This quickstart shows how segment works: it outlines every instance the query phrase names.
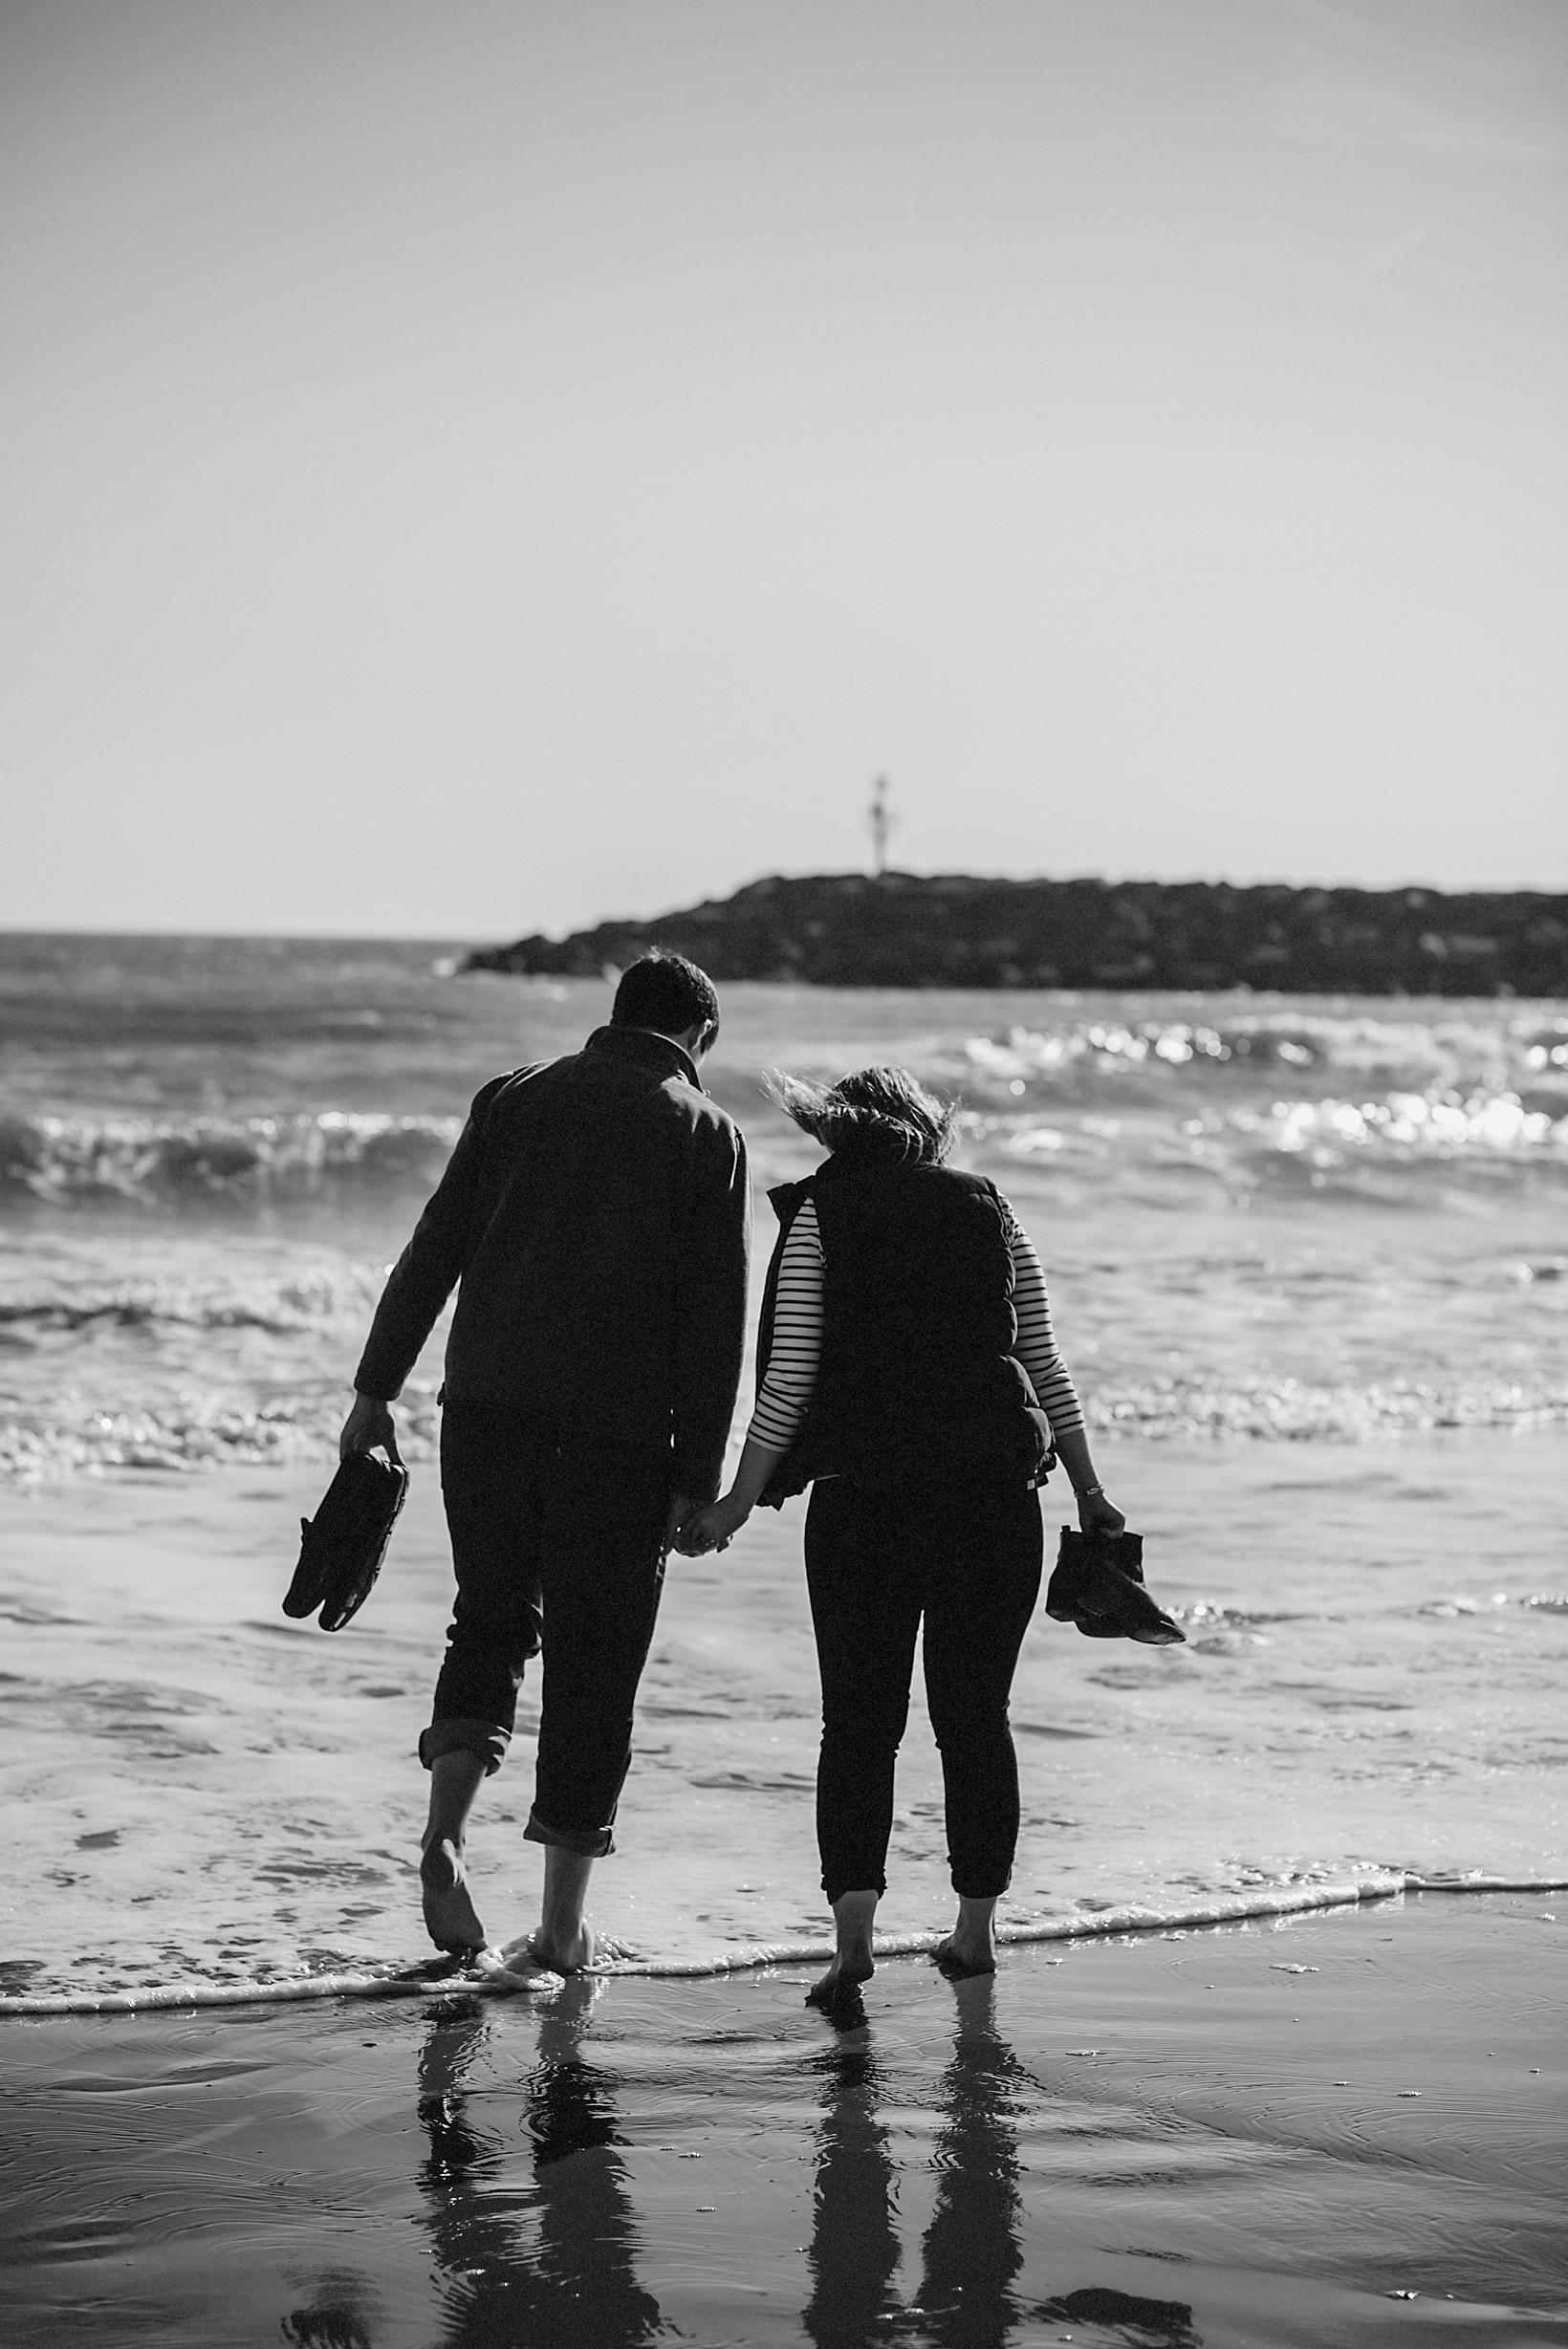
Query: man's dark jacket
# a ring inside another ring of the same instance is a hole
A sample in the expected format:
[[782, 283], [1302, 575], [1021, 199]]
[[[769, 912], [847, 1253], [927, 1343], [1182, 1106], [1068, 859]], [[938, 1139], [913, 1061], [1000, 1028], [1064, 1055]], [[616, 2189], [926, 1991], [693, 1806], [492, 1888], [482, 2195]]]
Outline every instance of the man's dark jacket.
[[739, 1380], [744, 1334], [750, 1200], [744, 1142], [730, 1119], [703, 1093], [693, 1061], [678, 1043], [650, 1032], [608, 1026], [593, 1033], [582, 1053], [496, 1078], [478, 1094], [446, 1170], [386, 1285], [354, 1384], [360, 1393], [388, 1401], [397, 1395], [455, 1283], [461, 1283], [446, 1356], [446, 1401], [504, 1404], [575, 1435], [672, 1449], [672, 1488], [704, 1500], [716, 1493]]

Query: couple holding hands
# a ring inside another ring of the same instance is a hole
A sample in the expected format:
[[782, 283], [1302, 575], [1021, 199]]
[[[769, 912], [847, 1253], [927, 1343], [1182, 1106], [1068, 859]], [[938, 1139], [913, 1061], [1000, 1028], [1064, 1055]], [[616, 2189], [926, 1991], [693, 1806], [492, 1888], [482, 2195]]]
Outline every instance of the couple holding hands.
[[342, 1452], [395, 1446], [392, 1403], [454, 1286], [459, 1291], [446, 1357], [440, 1468], [458, 1588], [422, 1756], [432, 1782], [421, 1868], [426, 1925], [438, 1947], [470, 1953], [487, 1942], [464, 1868], [464, 1833], [479, 1787], [507, 1751], [525, 1664], [544, 1660], [534, 1799], [524, 1836], [546, 1849], [540, 1925], [505, 1952], [510, 1962], [572, 1973], [616, 1954], [583, 1914], [593, 1861], [608, 1853], [667, 1555], [726, 1549], [752, 1511], [811, 1487], [804, 1558], [823, 1693], [817, 1818], [824, 1891], [836, 1919], [837, 1955], [810, 1997], [826, 2005], [869, 1977], [917, 1637], [942, 1764], [956, 1923], [935, 1954], [954, 1972], [995, 1968], [994, 1907], [1009, 1882], [1020, 1815], [1008, 1691], [1043, 1576], [1039, 1482], [1057, 1457], [1074, 1484], [1083, 1534], [1120, 1536], [1124, 1522], [1096, 1478], [1077, 1397], [1055, 1345], [1042, 1270], [1032, 1244], [991, 1182], [948, 1167], [956, 1115], [901, 1069], [866, 1068], [825, 1087], [776, 1077], [771, 1096], [828, 1154], [813, 1175], [771, 1194], [781, 1224], [763, 1295], [755, 1406], [732, 1485], [716, 1498], [742, 1364], [750, 1197], [744, 1140], [697, 1074], [720, 1029], [713, 984], [684, 957], [655, 952], [624, 971], [610, 1017], [578, 1054], [500, 1077], [479, 1092], [446, 1173], [386, 1284], [358, 1372]]

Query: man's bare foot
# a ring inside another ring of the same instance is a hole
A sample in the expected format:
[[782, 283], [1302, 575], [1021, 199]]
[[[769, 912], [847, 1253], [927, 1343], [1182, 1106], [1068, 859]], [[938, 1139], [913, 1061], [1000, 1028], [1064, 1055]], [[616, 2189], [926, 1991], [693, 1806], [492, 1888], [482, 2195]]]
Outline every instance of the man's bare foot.
[[486, 1936], [469, 1893], [461, 1851], [448, 1839], [433, 1839], [425, 1847], [420, 1863], [424, 1917], [428, 1934], [437, 1947], [459, 1955], [477, 1950], [485, 1947]]
[[983, 1944], [966, 1940], [956, 1931], [937, 1944], [931, 1953], [933, 1962], [946, 1976], [952, 1979], [963, 1979], [995, 1972], [997, 1961], [994, 1941], [988, 1936]]
[[610, 1935], [598, 1935], [586, 1919], [577, 1928], [557, 1941], [541, 1926], [503, 1946], [501, 1954], [510, 1966], [530, 1965], [557, 1974], [573, 1976], [636, 1954], [630, 1947]]
[[498, 1986], [509, 1990], [536, 1992], [558, 1992], [563, 1987], [561, 1977], [552, 1969], [541, 1968], [533, 1956], [530, 1941], [525, 1937], [497, 1949], [487, 1947], [471, 1962], [477, 1971]]

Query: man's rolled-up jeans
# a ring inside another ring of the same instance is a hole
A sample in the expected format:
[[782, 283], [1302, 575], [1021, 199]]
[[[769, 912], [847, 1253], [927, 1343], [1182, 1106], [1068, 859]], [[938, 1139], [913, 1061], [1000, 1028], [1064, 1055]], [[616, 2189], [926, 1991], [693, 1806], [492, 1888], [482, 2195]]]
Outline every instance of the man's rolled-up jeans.
[[428, 1727], [419, 1742], [425, 1767], [448, 1751], [472, 1751], [494, 1772], [511, 1742], [524, 1666], [542, 1651], [542, 1689], [534, 1799], [525, 1837], [596, 1858], [612, 1851], [616, 1808], [629, 1764], [635, 1696], [654, 1628], [663, 1580], [662, 1544], [670, 1492], [669, 1453], [570, 1434], [495, 1404], [451, 1402], [444, 1411], [441, 1441], [443, 1496], [452, 1546], [458, 1594]]

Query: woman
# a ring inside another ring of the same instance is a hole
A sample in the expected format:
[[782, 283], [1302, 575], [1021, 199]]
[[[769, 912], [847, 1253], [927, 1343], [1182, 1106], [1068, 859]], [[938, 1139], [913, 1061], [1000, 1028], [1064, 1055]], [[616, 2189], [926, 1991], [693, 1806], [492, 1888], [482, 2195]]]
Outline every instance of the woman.
[[837, 1956], [809, 1997], [822, 2006], [872, 1975], [874, 1910], [884, 1888], [896, 1757], [906, 1718], [915, 1642], [923, 1620], [926, 1695], [942, 1759], [956, 1925], [935, 1954], [947, 1970], [976, 1974], [995, 1969], [994, 1908], [1009, 1882], [1019, 1820], [1017, 1773], [1007, 1712], [1012, 1678], [1042, 1579], [1042, 1526], [1036, 1489], [1056, 1452], [1073, 1479], [1083, 1531], [1120, 1533], [1125, 1521], [1096, 1477], [1077, 1396], [1055, 1347], [1040, 1261], [1005, 1199], [990, 1180], [947, 1168], [957, 1117], [904, 1070], [869, 1067], [822, 1089], [784, 1076], [770, 1081], [771, 1096], [831, 1154], [813, 1177], [773, 1192], [782, 1228], [764, 1299], [757, 1403], [731, 1490], [685, 1527], [679, 1546], [692, 1554], [725, 1546], [757, 1504], [814, 1485], [804, 1534], [808, 1582], [822, 1684], [823, 1729], [816, 1804], [824, 1889], [836, 1918]]

